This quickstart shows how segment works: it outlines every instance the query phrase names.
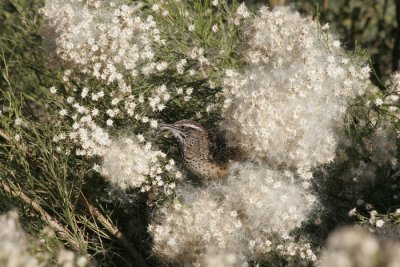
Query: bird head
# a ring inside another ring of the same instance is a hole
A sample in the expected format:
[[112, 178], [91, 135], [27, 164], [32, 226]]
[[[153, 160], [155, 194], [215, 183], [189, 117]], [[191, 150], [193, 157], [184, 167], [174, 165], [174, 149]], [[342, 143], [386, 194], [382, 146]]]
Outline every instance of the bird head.
[[160, 124], [160, 130], [163, 131], [167, 130], [168, 131], [172, 133], [175, 138], [177, 138], [177, 139], [180, 144], [184, 144], [186, 139], [195, 138], [207, 137], [207, 130], [199, 123], [192, 120], [181, 120], [171, 124]]

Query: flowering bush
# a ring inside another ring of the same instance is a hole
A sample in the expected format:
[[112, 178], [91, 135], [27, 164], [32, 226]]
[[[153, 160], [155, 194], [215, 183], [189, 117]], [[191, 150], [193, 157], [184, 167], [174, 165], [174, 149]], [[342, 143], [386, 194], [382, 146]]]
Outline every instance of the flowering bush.
[[351, 59], [341, 48], [340, 42], [327, 32], [327, 27], [318, 28], [317, 23], [305, 18], [287, 8], [277, 8], [271, 11], [266, 7], [262, 7], [257, 16], [243, 29], [248, 37], [248, 46], [243, 54], [247, 64], [240, 70], [226, 70], [224, 81], [224, 120], [221, 125], [228, 130], [228, 138], [231, 143], [240, 145], [250, 158], [255, 158], [272, 164], [307, 169], [330, 162], [334, 159], [339, 130], [342, 124], [348, 101], [367, 90], [370, 69], [367, 65], [363, 65]]
[[294, 182], [294, 176], [289, 172], [282, 173], [251, 164], [236, 165], [224, 183], [210, 183], [207, 188], [186, 188], [178, 191], [178, 198], [166, 206], [161, 208], [149, 229], [154, 239], [154, 252], [165, 260], [178, 263], [193, 264], [200, 264], [208, 260], [210, 249], [229, 255], [238, 264], [247, 262], [251, 260], [270, 260], [272, 251], [290, 261], [294, 261], [298, 259], [315, 261], [316, 257], [309, 244], [296, 241], [296, 235], [291, 234], [307, 221], [310, 214], [316, 207], [316, 197]]
[[[69, 251], [59, 249], [44, 237], [41, 243], [54, 253], [31, 252], [27, 243], [48, 231], [58, 240], [81, 255], [88, 255], [95, 264], [119, 266], [259, 266], [351, 266], [355, 264], [369, 266], [391, 265], [398, 258], [397, 241], [384, 242], [377, 239], [398, 239], [399, 174], [398, 170], [399, 102], [400, 75], [395, 73], [384, 84], [370, 84], [371, 69], [362, 55], [345, 51], [341, 43], [329, 28], [286, 7], [270, 9], [264, 5], [256, 12], [234, 1], [156, 1], [48, 0], [32, 19], [32, 28], [23, 34], [23, 38], [42, 35], [45, 42], [33, 58], [24, 52], [14, 62], [12, 53], [2, 57], [0, 88], [0, 198], [5, 200], [2, 208], [18, 207], [32, 237], [24, 234], [14, 215], [3, 215], [0, 219], [6, 225], [0, 245], [5, 252], [0, 258], [12, 266], [29, 265], [85, 266], [90, 261]], [[221, 141], [211, 137], [214, 132], [224, 133], [223, 139], [240, 155], [227, 163], [229, 175], [219, 180], [206, 181], [185, 170], [185, 163], [172, 140], [160, 133], [160, 124], [173, 122], [193, 118], [209, 130], [209, 142]], [[19, 61], [24, 62], [30, 74], [17, 77], [8, 70]], [[330, 233], [336, 225], [360, 223], [372, 233], [356, 228]], [[30, 96], [22, 85], [36, 86]], [[396, 244], [392, 250], [387, 250], [388, 244]]]

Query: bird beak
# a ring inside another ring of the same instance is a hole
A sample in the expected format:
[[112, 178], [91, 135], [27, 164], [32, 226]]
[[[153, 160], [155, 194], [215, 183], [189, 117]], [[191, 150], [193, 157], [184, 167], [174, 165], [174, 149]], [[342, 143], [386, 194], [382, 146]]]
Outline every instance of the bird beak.
[[172, 126], [173, 125], [169, 124], [160, 123], [159, 126], [159, 130], [162, 131], [167, 130], [171, 130]]
[[157, 134], [163, 133], [164, 131], [168, 131], [173, 132], [174, 130], [173, 126], [170, 124], [166, 124], [160, 123], [159, 126], [159, 131], [158, 129]]
[[180, 139], [178, 140], [182, 140], [182, 132], [177, 129], [174, 125], [170, 124], [159, 124], [159, 131], [156, 133], [158, 134], [162, 133], [166, 131], [167, 131], [173, 135], [174, 137]]

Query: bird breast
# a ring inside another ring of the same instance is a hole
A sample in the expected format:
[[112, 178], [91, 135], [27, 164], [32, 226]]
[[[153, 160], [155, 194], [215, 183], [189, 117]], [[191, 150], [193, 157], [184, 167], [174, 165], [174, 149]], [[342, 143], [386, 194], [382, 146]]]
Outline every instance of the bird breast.
[[206, 140], [202, 138], [191, 138], [186, 140], [181, 149], [182, 156], [184, 159], [203, 160], [210, 160], [210, 153], [209, 144], [208, 140]]
[[200, 177], [211, 180], [216, 180], [220, 179], [224, 177], [228, 174], [228, 170], [227, 166], [223, 165], [220, 165], [213, 162], [207, 161], [201, 161], [194, 159], [186, 159], [185, 162], [187, 167], [191, 172]]
[[181, 150], [183, 158], [188, 169], [193, 173], [198, 176], [208, 179], [219, 179], [223, 177], [227, 174], [228, 168], [223, 164], [219, 164], [212, 159], [210, 152], [209, 143], [208, 139], [193, 138], [186, 141], [184, 145]]

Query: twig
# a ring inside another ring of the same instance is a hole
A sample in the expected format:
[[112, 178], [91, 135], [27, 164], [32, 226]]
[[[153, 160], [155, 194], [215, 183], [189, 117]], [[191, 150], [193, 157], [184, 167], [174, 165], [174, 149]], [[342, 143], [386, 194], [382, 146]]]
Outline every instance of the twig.
[[90, 213], [92, 216], [96, 218], [99, 223], [103, 225], [114, 237], [116, 239], [121, 242], [121, 243], [132, 255], [137, 262], [138, 266], [146, 267], [150, 267], [149, 266], [143, 257], [137, 250], [132, 243], [128, 240], [126, 238], [122, 232], [108, 221], [106, 217], [95, 207], [90, 204], [85, 197], [81, 194], [80, 197], [80, 201]]
[[55, 220], [32, 199], [17, 188], [12, 188], [4, 181], [0, 179], [0, 187], [14, 198], [18, 198], [24, 203], [30, 207], [34, 210], [40, 215], [42, 220], [46, 222], [46, 223], [61, 239], [66, 241], [74, 250], [79, 251], [80, 247], [78, 243], [64, 227], [60, 223]]
[[[137, 250], [131, 242], [126, 239], [122, 232], [109, 222], [101, 212], [90, 204], [85, 197], [81, 194], [79, 199], [82, 204], [97, 221], [111, 233], [114, 238], [121, 242], [121, 243], [132, 255], [137, 262], [138, 266], [145, 267], [149, 267], [149, 266], [141, 254]], [[0, 180], [0, 186], [8, 193], [15, 197], [19, 198], [28, 205], [40, 214], [42, 218], [62, 239], [67, 241], [75, 251], [80, 249], [78, 244], [64, 228], [64, 227], [57, 222], [35, 202], [26, 195], [21, 191], [17, 189], [13, 190], [7, 185], [4, 181]], [[9, 142], [12, 139], [1, 130], [0, 129], [0, 135]]]
[[0, 129], [0, 136], [4, 138], [5, 140], [9, 142], [11, 139], [11, 138]]
[[357, 7], [352, 9], [351, 18], [351, 26], [350, 33], [351, 45], [350, 49], [353, 50], [356, 48], [356, 33], [357, 35], [356, 29], [356, 25], [359, 20], [359, 18], [358, 20], [361, 10], [361, 8]]

